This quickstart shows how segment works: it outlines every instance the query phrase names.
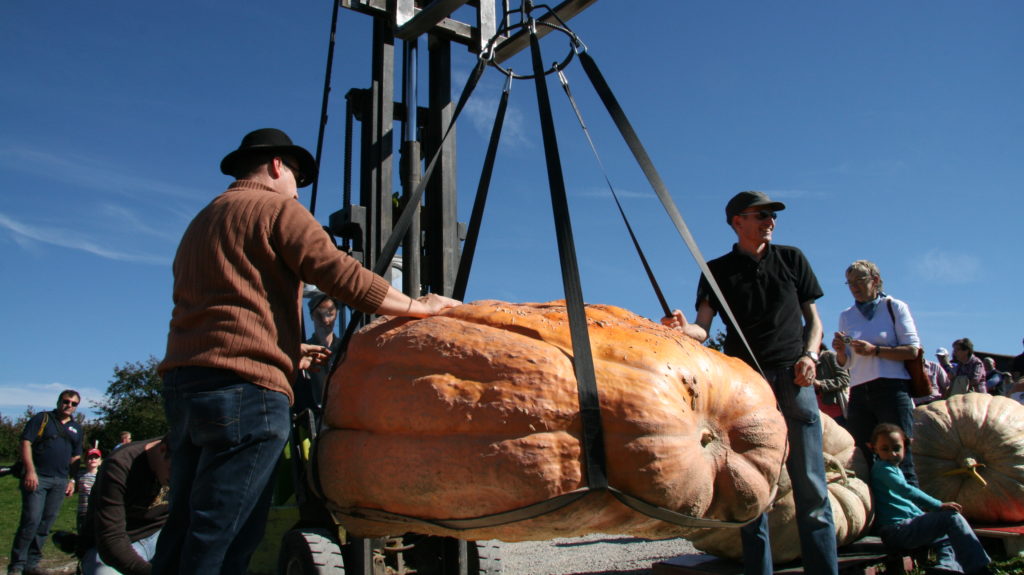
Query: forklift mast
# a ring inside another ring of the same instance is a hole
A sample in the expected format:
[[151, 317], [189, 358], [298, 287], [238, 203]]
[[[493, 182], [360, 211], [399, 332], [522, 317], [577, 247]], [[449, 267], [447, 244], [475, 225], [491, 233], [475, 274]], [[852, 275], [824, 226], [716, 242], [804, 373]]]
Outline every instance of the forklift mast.
[[[492, 45], [494, 64], [503, 62], [530, 45], [527, 30], [510, 25], [520, 7], [510, 8], [508, 0], [502, 0], [500, 14], [497, 0], [435, 0], [429, 3], [415, 0], [339, 0], [341, 7], [373, 17], [371, 87], [347, 91], [348, 124], [353, 118], [360, 123], [359, 138], [358, 203], [353, 203], [348, 183], [344, 191], [342, 209], [329, 217], [329, 229], [368, 269], [376, 266], [398, 215], [405, 209], [421, 210], [402, 242], [402, 291], [413, 298], [430, 293], [450, 296], [456, 279], [465, 227], [457, 221], [456, 158], [456, 131], [443, 138], [453, 116], [452, 85], [452, 45], [463, 45], [475, 57]], [[597, 0], [563, 0], [544, 19], [567, 21]], [[427, 183], [421, 205], [406, 206], [406, 200], [421, 181], [423, 160], [437, 154], [437, 165]], [[428, 52], [427, 67], [423, 74], [417, 65], [419, 42], [424, 35]], [[417, 104], [422, 77], [426, 77], [427, 107]], [[394, 169], [396, 149], [399, 156], [399, 194], [395, 192]], [[402, 40], [402, 58], [396, 62], [396, 40]], [[508, 36], [497, 36], [500, 30], [519, 30]], [[453, 15], [471, 15], [462, 22]], [[549, 29], [541, 26], [537, 34], [545, 34]], [[395, 134], [402, 134], [396, 147]], [[346, 182], [352, 181], [346, 171]]]

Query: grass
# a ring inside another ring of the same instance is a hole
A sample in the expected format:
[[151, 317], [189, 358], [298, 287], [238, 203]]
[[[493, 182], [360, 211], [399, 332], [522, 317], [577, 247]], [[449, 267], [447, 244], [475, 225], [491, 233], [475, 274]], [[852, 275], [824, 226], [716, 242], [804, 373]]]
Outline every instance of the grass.
[[[0, 553], [0, 571], [5, 573], [10, 561], [10, 550], [19, 521], [21, 509], [21, 497], [18, 485], [19, 480], [10, 476], [0, 478]], [[77, 494], [65, 499], [60, 512], [51, 530], [64, 530], [73, 531], [75, 527], [77, 500]], [[43, 550], [44, 556], [41, 564], [44, 568], [53, 569], [59, 569], [75, 561], [74, 557], [59, 550], [48, 540]]]

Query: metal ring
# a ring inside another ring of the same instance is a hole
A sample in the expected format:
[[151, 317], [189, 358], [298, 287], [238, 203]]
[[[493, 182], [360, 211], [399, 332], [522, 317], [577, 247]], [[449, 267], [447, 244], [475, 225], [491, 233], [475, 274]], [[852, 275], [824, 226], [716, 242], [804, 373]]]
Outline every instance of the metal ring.
[[[491, 38], [486, 47], [481, 53], [480, 57], [510, 78], [519, 79], [531, 79], [536, 77], [536, 73], [526, 75], [514, 73], [510, 68], [505, 68], [494, 61], [494, 54], [497, 47], [493, 44], [500, 34], [519, 28], [525, 28], [530, 22], [521, 22], [502, 29]], [[546, 26], [551, 29], [564, 33], [570, 40], [570, 50], [563, 60], [555, 63], [548, 69], [544, 71], [543, 75], [551, 74], [565, 68], [575, 56], [578, 48], [582, 43], [572, 31], [562, 26], [541, 21], [533, 20], [537, 25]], [[488, 55], [485, 59], [484, 54]]]

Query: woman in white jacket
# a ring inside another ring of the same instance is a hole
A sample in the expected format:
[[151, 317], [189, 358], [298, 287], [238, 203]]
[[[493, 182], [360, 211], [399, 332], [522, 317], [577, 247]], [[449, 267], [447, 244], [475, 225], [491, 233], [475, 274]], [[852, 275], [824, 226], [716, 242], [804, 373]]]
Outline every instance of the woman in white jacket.
[[[838, 363], [850, 372], [850, 396], [847, 412], [847, 427], [870, 462], [874, 456], [868, 445], [871, 432], [878, 423], [889, 423], [898, 425], [910, 439], [913, 435], [913, 415], [914, 405], [909, 389], [910, 377], [904, 366], [904, 360], [914, 358], [921, 344], [909, 308], [906, 303], [886, 295], [882, 290], [883, 282], [877, 266], [868, 260], [857, 260], [846, 269], [846, 282], [855, 300], [854, 304], [840, 314], [837, 332], [832, 341], [832, 348], [836, 351]], [[916, 487], [918, 483], [911, 456], [908, 452], [900, 466], [907, 481]]]

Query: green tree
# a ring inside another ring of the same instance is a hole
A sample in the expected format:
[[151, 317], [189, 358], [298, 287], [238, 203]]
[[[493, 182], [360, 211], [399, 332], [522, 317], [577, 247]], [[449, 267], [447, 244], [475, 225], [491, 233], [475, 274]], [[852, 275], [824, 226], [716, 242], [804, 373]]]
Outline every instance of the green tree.
[[97, 402], [96, 407], [103, 422], [102, 428], [96, 430], [89, 440], [90, 444], [97, 439], [105, 452], [117, 444], [120, 431], [131, 431], [134, 439], [138, 440], [161, 436], [168, 431], [161, 393], [162, 380], [157, 370], [158, 360], [151, 356], [147, 361], [114, 366], [114, 377], [110, 382], [103, 399]]
[[704, 343], [705, 346], [720, 352], [722, 352], [724, 348], [724, 343], [727, 335], [719, 329], [714, 336], [709, 337]]

